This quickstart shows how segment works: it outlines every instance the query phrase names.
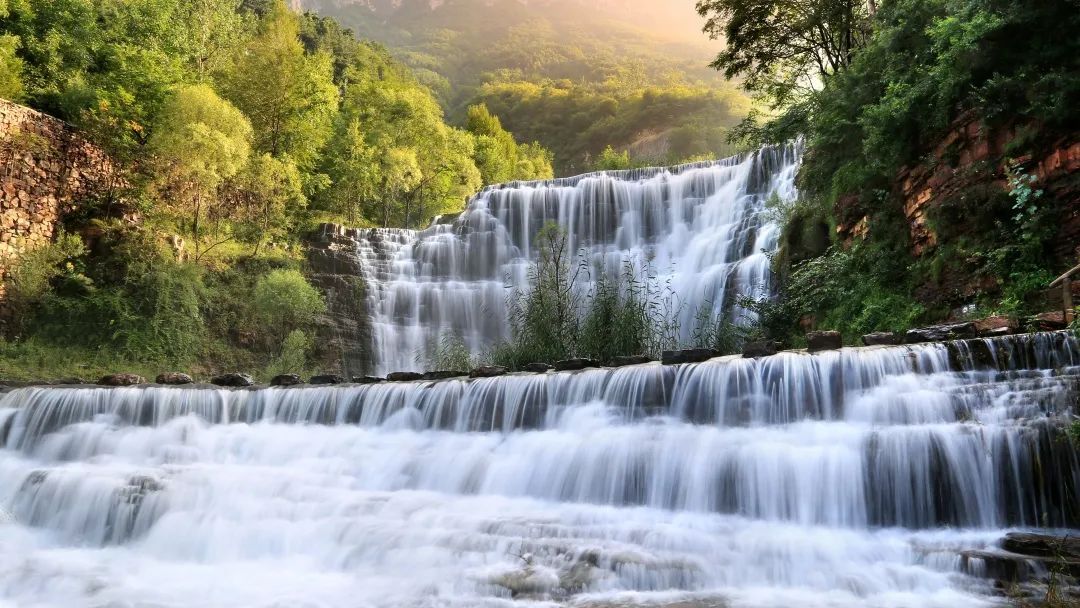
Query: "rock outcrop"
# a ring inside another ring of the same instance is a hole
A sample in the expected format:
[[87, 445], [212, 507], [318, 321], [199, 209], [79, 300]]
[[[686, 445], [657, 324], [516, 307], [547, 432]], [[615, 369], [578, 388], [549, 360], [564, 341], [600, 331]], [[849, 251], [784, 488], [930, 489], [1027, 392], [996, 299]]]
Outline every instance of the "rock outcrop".
[[366, 292], [357, 243], [352, 237], [357, 231], [335, 224], [323, 224], [308, 239], [308, 279], [324, 293], [327, 306], [326, 312], [318, 318], [317, 347], [316, 357], [332, 369], [338, 365], [344, 377], [368, 372], [373, 366], [371, 355], [371, 337], [368, 314], [365, 308]]

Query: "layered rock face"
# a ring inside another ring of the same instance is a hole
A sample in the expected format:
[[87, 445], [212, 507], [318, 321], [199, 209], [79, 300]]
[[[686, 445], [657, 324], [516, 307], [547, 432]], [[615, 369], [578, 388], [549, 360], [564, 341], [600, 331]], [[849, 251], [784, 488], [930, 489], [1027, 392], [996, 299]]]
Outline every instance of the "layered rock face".
[[308, 242], [309, 280], [325, 293], [328, 312], [320, 317], [317, 343], [319, 359], [340, 367], [345, 376], [363, 373], [371, 366], [369, 314], [365, 311], [366, 293], [357, 242], [358, 230], [345, 228], [335, 224], [323, 224]]

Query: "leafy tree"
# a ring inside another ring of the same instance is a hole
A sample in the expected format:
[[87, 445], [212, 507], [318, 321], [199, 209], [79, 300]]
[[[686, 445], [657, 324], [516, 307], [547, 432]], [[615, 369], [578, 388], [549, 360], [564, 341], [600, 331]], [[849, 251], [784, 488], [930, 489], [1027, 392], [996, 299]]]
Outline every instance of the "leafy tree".
[[23, 62], [16, 54], [16, 50], [19, 43], [18, 37], [11, 35], [0, 35], [0, 98], [5, 98], [11, 100], [19, 100], [24, 92], [22, 80]]
[[237, 174], [246, 165], [250, 153], [252, 130], [247, 118], [238, 110], [220, 97], [207, 85], [192, 85], [178, 90], [162, 110], [149, 146], [157, 159], [160, 172], [159, 182], [167, 199], [173, 199], [176, 210], [190, 214], [190, 228], [194, 238], [197, 259], [200, 253], [201, 239], [201, 223], [206, 214], [220, 212], [221, 202], [215, 195], [217, 189], [227, 179]]
[[486, 105], [482, 103], [468, 107], [466, 118], [466, 130], [473, 134], [476, 140], [473, 156], [485, 184], [499, 183], [514, 180], [543, 179], [552, 177], [551, 156], [538, 142], [519, 146], [511, 133], [504, 130], [498, 117], [490, 113]]
[[337, 90], [333, 82], [333, 68], [330, 56], [324, 53], [306, 54], [299, 37], [299, 19], [281, 0], [277, 0], [269, 12], [260, 20], [258, 32], [224, 79], [225, 96], [250, 118], [255, 134], [255, 148], [276, 157], [289, 156], [300, 167], [306, 170], [313, 166], [321, 149], [329, 135], [338, 100]]
[[261, 245], [268, 240], [284, 238], [295, 224], [298, 213], [308, 204], [303, 193], [301, 175], [297, 167], [290, 160], [280, 160], [266, 153], [253, 157], [244, 170], [238, 174], [230, 189], [235, 206], [241, 239], [254, 245], [252, 255], [257, 256]]
[[633, 164], [630, 158], [628, 151], [616, 152], [611, 146], [607, 146], [596, 158], [593, 165], [594, 169], [599, 170], [623, 170], [631, 168]]

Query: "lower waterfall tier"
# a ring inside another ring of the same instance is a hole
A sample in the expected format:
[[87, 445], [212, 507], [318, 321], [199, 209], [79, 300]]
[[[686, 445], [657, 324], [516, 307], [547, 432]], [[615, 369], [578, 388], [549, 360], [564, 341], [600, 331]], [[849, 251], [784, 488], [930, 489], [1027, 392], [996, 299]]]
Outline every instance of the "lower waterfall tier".
[[684, 366], [643, 366], [483, 379], [279, 389], [31, 387], [0, 393], [0, 539], [0, 605], [71, 606], [510, 606], [524, 604], [605, 608], [633, 606], [993, 606], [990, 583], [964, 573], [960, 551], [988, 548], [1010, 527], [1080, 527], [1080, 459], [1065, 431], [1080, 393], [1080, 347], [1069, 333], [1049, 333], [953, 343], [779, 355], [755, 360], [725, 358]]

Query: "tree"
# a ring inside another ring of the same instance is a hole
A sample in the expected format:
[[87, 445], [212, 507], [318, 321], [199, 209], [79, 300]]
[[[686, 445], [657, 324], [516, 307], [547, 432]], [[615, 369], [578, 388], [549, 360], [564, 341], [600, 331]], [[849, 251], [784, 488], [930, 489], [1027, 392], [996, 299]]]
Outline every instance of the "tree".
[[0, 35], [0, 98], [5, 98], [11, 100], [19, 100], [23, 94], [23, 85], [22, 81], [23, 61], [15, 54], [19, 41], [18, 37], [11, 35]]
[[305, 54], [299, 35], [299, 18], [288, 9], [283, 0], [277, 0], [259, 23], [259, 30], [224, 79], [225, 96], [248, 116], [254, 129], [256, 150], [278, 157], [289, 155], [300, 169], [307, 170], [314, 166], [319, 152], [329, 136], [333, 117], [337, 109], [338, 93], [333, 81], [332, 59], [325, 53]]
[[551, 154], [538, 143], [518, 145], [511, 133], [503, 129], [499, 118], [491, 113], [484, 103], [469, 106], [466, 115], [466, 129], [476, 137], [473, 157], [485, 184], [499, 183], [514, 180], [543, 179], [553, 177]]
[[200, 256], [201, 222], [205, 213], [218, 210], [221, 203], [216, 196], [216, 190], [227, 179], [237, 174], [246, 164], [250, 153], [252, 129], [246, 117], [236, 108], [221, 98], [207, 85], [194, 85], [179, 89], [162, 109], [149, 145], [156, 159], [160, 173], [159, 182], [163, 190], [164, 200], [174, 200], [173, 206], [179, 211], [190, 213], [190, 227], [195, 241], [196, 259]]
[[712, 38], [724, 38], [726, 45], [712, 65], [730, 78], [742, 77], [749, 90], [783, 100], [804, 88], [817, 88], [829, 76], [849, 66], [856, 52], [866, 41], [869, 31], [870, 7], [862, 0], [698, 0], [697, 11], [707, 19], [704, 29]]
[[598, 155], [594, 162], [593, 167], [596, 170], [624, 170], [633, 167], [628, 151], [617, 152], [609, 145]]
[[306, 206], [307, 200], [303, 193], [301, 176], [297, 166], [287, 159], [282, 160], [265, 153], [253, 157], [244, 170], [238, 174], [231, 190], [235, 205], [241, 239], [254, 245], [252, 255], [257, 256], [261, 246], [265, 241], [282, 237], [288, 234], [295, 221], [297, 212]]

